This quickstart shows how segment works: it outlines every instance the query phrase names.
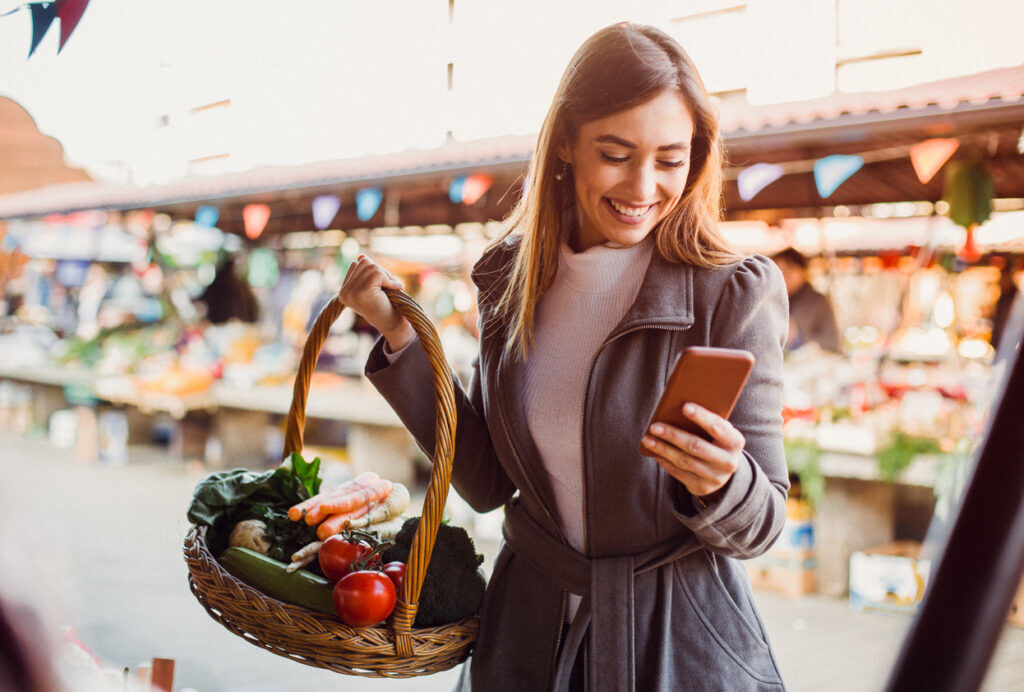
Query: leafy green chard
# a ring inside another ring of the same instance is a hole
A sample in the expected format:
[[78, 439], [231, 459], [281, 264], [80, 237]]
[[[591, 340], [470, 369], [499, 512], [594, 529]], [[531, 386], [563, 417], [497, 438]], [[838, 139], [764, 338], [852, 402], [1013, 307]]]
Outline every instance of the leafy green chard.
[[[228, 534], [235, 523], [247, 518], [259, 518], [267, 522], [261, 515], [251, 513], [254, 507], [263, 507], [286, 516], [288, 508], [311, 497], [319, 492], [321, 481], [319, 474], [321, 463], [319, 456], [308, 463], [299, 453], [294, 453], [275, 468], [260, 472], [242, 468], [216, 472], [208, 475], [197, 484], [187, 515], [190, 522], [211, 527], [206, 538], [216, 555], [226, 547]], [[287, 544], [293, 542], [299, 533], [288, 533]], [[307, 528], [304, 522], [288, 522], [295, 523]], [[283, 525], [277, 532], [284, 536]], [[275, 534], [270, 532], [277, 548]]]

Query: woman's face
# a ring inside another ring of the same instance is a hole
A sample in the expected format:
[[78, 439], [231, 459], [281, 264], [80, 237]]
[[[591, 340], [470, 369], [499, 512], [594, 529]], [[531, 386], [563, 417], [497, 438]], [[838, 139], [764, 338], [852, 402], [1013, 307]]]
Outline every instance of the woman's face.
[[688, 176], [690, 148], [695, 124], [679, 91], [666, 89], [646, 103], [581, 126], [575, 142], [558, 153], [572, 165], [579, 223], [577, 236], [571, 240], [573, 248], [579, 251], [607, 242], [623, 245], [632, 245], [640, 242], [672, 211], [682, 196]]

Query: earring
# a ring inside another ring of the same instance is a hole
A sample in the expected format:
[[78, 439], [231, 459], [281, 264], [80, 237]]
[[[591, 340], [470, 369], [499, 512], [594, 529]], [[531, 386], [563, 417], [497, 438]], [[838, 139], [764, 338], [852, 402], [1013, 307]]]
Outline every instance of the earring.
[[563, 160], [560, 170], [554, 175], [555, 181], [561, 181], [565, 178], [569, 168], [569, 163]]

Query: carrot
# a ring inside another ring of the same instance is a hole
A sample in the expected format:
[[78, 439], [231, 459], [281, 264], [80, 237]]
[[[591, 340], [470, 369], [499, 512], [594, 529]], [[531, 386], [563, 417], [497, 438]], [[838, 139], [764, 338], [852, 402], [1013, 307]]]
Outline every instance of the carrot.
[[328, 497], [357, 490], [379, 480], [379, 476], [375, 472], [367, 471], [337, 487], [319, 493], [313, 497], [291, 507], [288, 512], [289, 518], [293, 521], [300, 521], [309, 510], [315, 507]]
[[351, 492], [326, 498], [319, 504], [306, 513], [306, 523], [312, 525], [319, 522], [323, 516], [334, 514], [342, 514], [349, 513], [361, 506], [364, 510], [359, 516], [366, 513], [372, 505], [385, 499], [392, 490], [393, 483], [386, 479], [380, 479], [367, 486]]
[[410, 499], [410, 494], [406, 486], [400, 483], [394, 483], [393, 488], [384, 501], [377, 504], [365, 515], [352, 521], [349, 527], [356, 528], [371, 527], [375, 524], [391, 520], [399, 516], [407, 509]]
[[346, 529], [351, 521], [364, 515], [369, 511], [371, 505], [363, 504], [348, 512], [334, 513], [329, 516], [321, 522], [317, 528], [317, 537], [322, 541]]

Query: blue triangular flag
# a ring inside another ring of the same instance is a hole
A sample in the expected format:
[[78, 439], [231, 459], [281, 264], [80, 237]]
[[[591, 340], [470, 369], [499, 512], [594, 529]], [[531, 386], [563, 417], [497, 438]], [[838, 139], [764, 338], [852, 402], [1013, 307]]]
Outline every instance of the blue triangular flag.
[[219, 211], [216, 206], [208, 205], [199, 206], [195, 215], [195, 220], [196, 224], [213, 228], [219, 219]]
[[28, 56], [30, 58], [46, 34], [48, 30], [57, 16], [57, 3], [53, 2], [48, 4], [38, 3], [33, 3], [29, 5], [31, 12], [33, 31], [31, 46]]
[[463, 199], [464, 189], [467, 178], [467, 176], [459, 176], [452, 179], [449, 188], [449, 197], [451, 202], [456, 204], [461, 203]]
[[378, 187], [364, 188], [356, 192], [356, 209], [359, 220], [364, 222], [373, 217], [379, 207], [382, 200], [382, 190]]
[[744, 201], [750, 201], [763, 189], [783, 175], [784, 171], [782, 165], [769, 163], [757, 163], [740, 171], [737, 178], [738, 193]]
[[828, 198], [844, 182], [861, 168], [864, 162], [862, 157], [854, 155], [831, 155], [814, 162], [814, 178], [819, 194], [822, 198]]

